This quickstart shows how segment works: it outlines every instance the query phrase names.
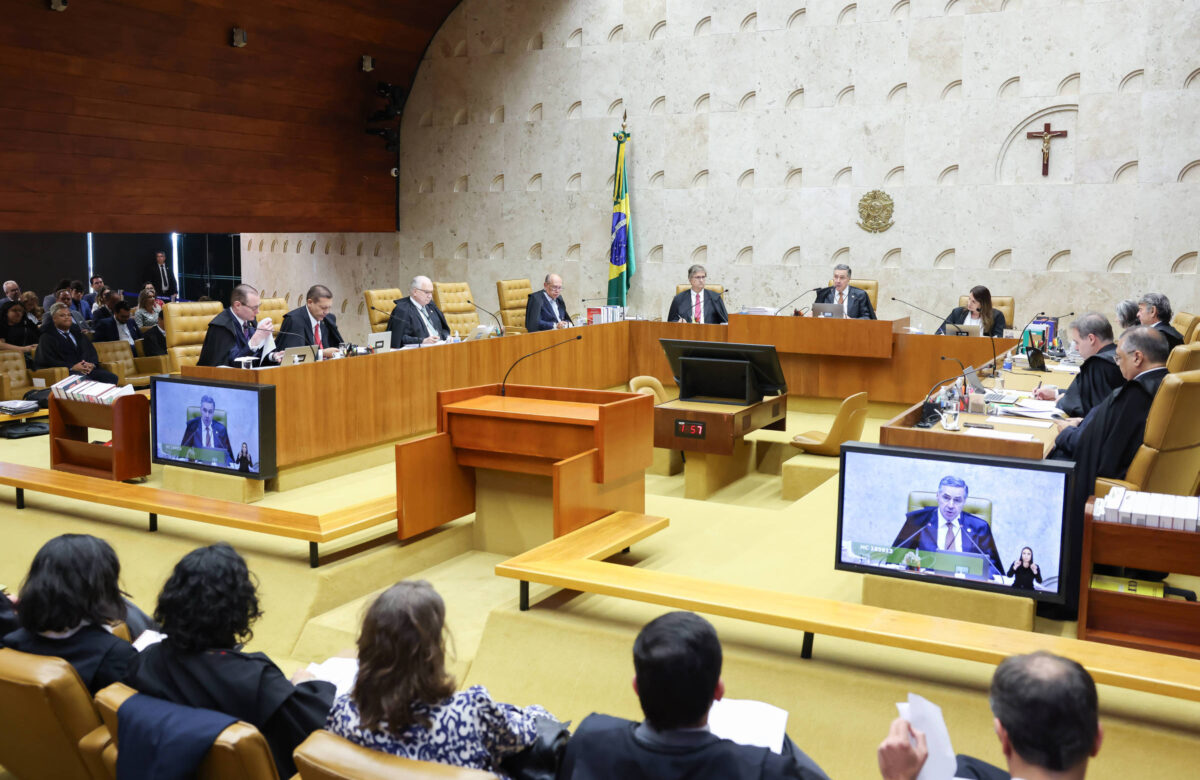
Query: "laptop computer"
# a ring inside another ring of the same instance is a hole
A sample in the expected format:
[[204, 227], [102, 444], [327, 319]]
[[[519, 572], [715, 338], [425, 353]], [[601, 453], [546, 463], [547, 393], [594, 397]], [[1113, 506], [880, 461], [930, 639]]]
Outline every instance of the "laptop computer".
[[981, 325], [959, 325], [947, 323], [944, 329], [945, 335], [968, 336], [981, 336]]
[[371, 333], [368, 337], [368, 345], [374, 352], [379, 353], [390, 351], [391, 337], [391, 332], [385, 331], [378, 333]]
[[814, 316], [825, 318], [845, 318], [845, 309], [844, 305], [835, 303], [815, 303], [812, 308]]
[[316, 358], [315, 347], [305, 346], [289, 347], [283, 351], [280, 365], [285, 366], [314, 361]]
[[486, 325], [479, 325], [470, 335], [462, 341], [473, 341], [488, 338], [493, 332], [493, 327]]
[[973, 367], [967, 367], [964, 372], [964, 376], [969, 386], [973, 389], [984, 394], [985, 403], [992, 403], [1011, 404], [1016, 402], [1021, 397], [1017, 392], [1002, 390], [989, 390], [984, 385]]

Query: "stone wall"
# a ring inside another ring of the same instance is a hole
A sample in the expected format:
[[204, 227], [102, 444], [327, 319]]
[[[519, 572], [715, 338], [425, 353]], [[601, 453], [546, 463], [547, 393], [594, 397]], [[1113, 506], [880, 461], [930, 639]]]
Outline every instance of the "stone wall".
[[[495, 306], [495, 279], [562, 274], [573, 314], [582, 298], [605, 294], [615, 133], [628, 111], [630, 182], [638, 270], [630, 297], [633, 312], [660, 318], [691, 262], [705, 263], [710, 281], [730, 288], [730, 306], [782, 304], [803, 289], [827, 282], [832, 264], [848, 262], [858, 277], [879, 279], [882, 317], [914, 315], [914, 324], [932, 327], [932, 319], [889, 299], [894, 296], [943, 313], [974, 283], [1017, 298], [1017, 320], [1045, 311], [1111, 310], [1116, 300], [1156, 289], [1168, 293], [1177, 309], [1197, 311], [1200, 190], [1200, 6], [1199, 0], [860, 0], [672, 0], [492, 2], [465, 0], [434, 38], [405, 110], [402, 135], [402, 232], [392, 243], [391, 283], [421, 270], [436, 279], [467, 279], [481, 305]], [[870, 234], [857, 227], [859, 198], [878, 188], [894, 199], [894, 227]], [[290, 255], [248, 253], [243, 265], [267, 278], [292, 274]], [[1048, 122], [1069, 136], [1052, 141], [1048, 176], [1041, 176], [1041, 141], [1025, 138]], [[339, 255], [332, 275], [354, 285], [389, 271], [374, 263], [346, 275]]]

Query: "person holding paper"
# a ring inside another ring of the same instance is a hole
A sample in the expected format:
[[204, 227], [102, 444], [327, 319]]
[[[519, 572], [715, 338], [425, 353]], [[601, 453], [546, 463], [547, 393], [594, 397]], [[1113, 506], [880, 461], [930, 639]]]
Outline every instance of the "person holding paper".
[[557, 776], [560, 780], [599, 780], [606, 777], [633, 780], [784, 778], [828, 778], [815, 762], [784, 737], [782, 756], [762, 747], [738, 744], [715, 734], [709, 729], [709, 712], [715, 700], [722, 699], [726, 689], [721, 679], [722, 649], [715, 630], [707, 620], [691, 612], [673, 612], [658, 617], [643, 628], [634, 642], [634, 688], [645, 716], [643, 723], [592, 713], [583, 720], [569, 742]]
[[[957, 755], [955, 777], [989, 780], [1060, 778], [1064, 780], [1080, 780], [1086, 776], [1089, 760], [1098, 754], [1103, 740], [1103, 731], [1098, 719], [1098, 698], [1095, 684], [1088, 672], [1077, 662], [1041, 651], [1032, 654], [1011, 656], [1000, 663], [993, 676], [989, 698], [994, 718], [993, 722], [1008, 768], [1007, 772], [970, 756]], [[902, 718], [896, 718], [876, 753], [881, 777], [885, 780], [915, 780], [929, 757], [925, 734]]]
[[1096, 312], [1088, 312], [1068, 325], [1068, 333], [1083, 360], [1079, 373], [1067, 389], [1061, 392], [1055, 387], [1040, 387], [1032, 393], [1036, 399], [1056, 401], [1056, 406], [1070, 418], [1081, 418], [1125, 381], [1116, 362], [1116, 346], [1111, 325], [1105, 316]]
[[283, 317], [277, 346], [281, 350], [298, 346], [307, 346], [319, 351], [322, 358], [327, 359], [340, 355], [340, 347], [343, 341], [336, 323], [336, 317], [332, 312], [332, 291], [324, 285], [317, 284], [310, 287], [306, 294], [306, 305], [290, 311]]
[[256, 320], [260, 304], [260, 295], [255, 288], [247, 284], [240, 284], [232, 291], [230, 307], [222, 311], [209, 322], [198, 365], [239, 367], [238, 358], [253, 357], [255, 366], [266, 364], [275, 350], [272, 321], [269, 317], [260, 322]]
[[986, 555], [993, 569], [984, 573], [989, 576], [1003, 573], [1001, 561], [988, 523], [982, 518], [963, 511], [969, 490], [964, 480], [948, 474], [940, 480], [937, 490], [937, 505], [920, 508], [907, 513], [905, 523], [893, 542], [892, 547], [922, 550], [980, 554]]

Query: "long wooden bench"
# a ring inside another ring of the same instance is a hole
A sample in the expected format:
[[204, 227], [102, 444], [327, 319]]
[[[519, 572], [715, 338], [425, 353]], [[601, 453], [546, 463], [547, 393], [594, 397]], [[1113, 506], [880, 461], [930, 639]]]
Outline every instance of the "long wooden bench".
[[157, 531], [159, 514], [205, 523], [305, 541], [309, 543], [310, 567], [319, 566], [319, 545], [396, 518], [395, 495], [382, 497], [319, 515], [256, 506], [180, 493], [156, 488], [16, 464], [0, 462], [0, 484], [16, 488], [16, 508], [24, 509], [24, 490], [149, 513], [149, 531]]
[[602, 559], [668, 526], [668, 520], [627, 513], [616, 513], [495, 566], [496, 574], [521, 581], [521, 609], [528, 609], [528, 582], [533, 582], [798, 630], [805, 632], [802, 657], [810, 657], [813, 634], [822, 634], [996, 665], [1007, 656], [1043, 650], [1074, 659], [1086, 667], [1098, 683], [1200, 702], [1200, 660], [1149, 652], [1111, 645], [805, 596], [608, 563]]

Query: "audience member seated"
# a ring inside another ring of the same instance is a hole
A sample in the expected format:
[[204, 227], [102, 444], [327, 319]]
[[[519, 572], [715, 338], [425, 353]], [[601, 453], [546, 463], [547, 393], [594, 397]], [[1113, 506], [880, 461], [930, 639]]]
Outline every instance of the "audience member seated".
[[407, 345], [422, 344], [435, 344], [450, 338], [450, 329], [444, 315], [433, 302], [433, 283], [427, 276], [415, 276], [410, 285], [410, 296], [396, 300], [386, 330], [391, 333], [391, 347], [395, 350]]
[[62, 303], [67, 306], [71, 312], [73, 322], [82, 328], [85, 319], [71, 304], [72, 291], [68, 288], [61, 288], [55, 295], [43, 316], [41, 322], [40, 327], [43, 329], [50, 327], [50, 322], [49, 307], [56, 303]]
[[978, 285], [970, 289], [967, 298], [967, 306], [954, 308], [935, 333], [942, 334], [953, 332], [953, 328], [947, 329], [947, 325], [979, 326], [981, 336], [1001, 337], [1007, 325], [1003, 312], [993, 308], [990, 291], [986, 286]]
[[1033, 391], [1034, 397], [1043, 400], [1055, 400], [1057, 406], [1070, 418], [1082, 418], [1125, 381], [1116, 362], [1116, 346], [1111, 325], [1103, 315], [1095, 312], [1089, 312], [1072, 322], [1068, 328], [1069, 336], [1083, 361], [1079, 372], [1066, 391], [1060, 392], [1056, 387], [1042, 386]]
[[692, 265], [688, 271], [688, 279], [691, 289], [681, 292], [675, 296], [671, 304], [667, 318], [669, 322], [682, 321], [706, 324], [728, 324], [728, 315], [722, 297], [715, 292], [705, 289], [707, 276], [706, 269], [701, 265]]
[[28, 362], [37, 345], [40, 334], [39, 328], [30, 323], [25, 314], [24, 306], [19, 302], [6, 300], [0, 306], [0, 350], [9, 351], [18, 351], [24, 353]]
[[85, 290], [83, 283], [79, 280], [73, 280], [70, 284], [70, 288], [72, 292], [71, 306], [74, 311], [78, 312], [82, 319], [86, 322], [90, 317], [90, 306], [85, 307], [83, 299]]
[[561, 295], [563, 285], [561, 277], [552, 273], [545, 277], [543, 291], [531, 293], [527, 300], [525, 324], [528, 333], [571, 327], [572, 323]]
[[721, 679], [722, 649], [715, 630], [707, 620], [690, 612], [672, 612], [650, 621], [638, 635], [633, 648], [635, 675], [633, 685], [646, 719], [641, 723], [594, 713], [586, 717], [570, 740], [558, 775], [559, 779], [596, 780], [611, 778], [657, 780], [718, 778], [736, 780], [755, 778], [827, 778], [823, 770], [785, 738], [785, 755], [778, 755], [765, 748], [741, 745], [712, 734], [707, 727], [708, 713], [714, 701], [723, 697], [725, 689]]
[[110, 684], [124, 679], [137, 656], [137, 652], [130, 643], [112, 634], [107, 627], [126, 618], [127, 606], [119, 587], [119, 564], [116, 554], [107, 542], [91, 535], [66, 534], [49, 540], [37, 553], [19, 593], [17, 610], [20, 628], [2, 638], [2, 645], [22, 652], [62, 658], [71, 664], [92, 694]]
[[255, 586], [243, 558], [228, 544], [221, 543], [191, 551], [179, 561], [160, 594], [155, 616], [167, 638], [141, 652], [126, 682], [139, 692], [188, 706], [205, 708], [229, 714], [258, 728], [270, 747], [281, 779], [295, 774], [292, 752], [312, 732], [323, 725], [336, 691], [331, 683], [316, 681], [304, 670], [293, 675], [294, 686], [265, 654], [243, 652], [239, 648], [252, 637], [251, 625], [261, 614]]
[[54, 292], [45, 296], [42, 300], [41, 304], [44, 309], [49, 309], [52, 304], [60, 300], [59, 296], [59, 292], [65, 289], [69, 290], [70, 284], [70, 279], [61, 279], [54, 288]]
[[99, 360], [91, 340], [84, 336], [79, 326], [73, 323], [68, 306], [57, 303], [51, 307], [52, 326], [41, 333], [35, 358], [36, 368], [65, 367], [73, 374], [83, 375], [93, 380], [113, 384], [117, 382], [116, 375], [98, 367]]
[[93, 342], [125, 341], [132, 349], [136, 340], [141, 337], [140, 331], [132, 319], [132, 313], [129, 305], [123, 298], [112, 305], [113, 316], [97, 321], [95, 325]]
[[164, 325], [164, 309], [160, 308], [157, 312], [155, 326], [143, 333], [143, 355], [147, 357], [167, 355], [166, 335]]
[[24, 307], [26, 312], [26, 317], [37, 327], [41, 327], [46, 311], [41, 304], [36, 293], [32, 291], [27, 291], [20, 294], [20, 301]]
[[91, 318], [94, 323], [98, 323], [99, 320], [112, 317], [112, 306], [115, 301], [116, 292], [107, 287], [103, 287], [97, 295], [91, 314]]
[[502, 773], [500, 761], [520, 752], [536, 741], [538, 717], [553, 718], [537, 705], [525, 708], [494, 701], [481, 685], [456, 693], [454, 679], [445, 669], [445, 605], [439, 594], [425, 581], [401, 581], [380, 595], [367, 611], [357, 643], [359, 670], [352, 693], [337, 698], [327, 720], [326, 729], [359, 745], [403, 757]]
[[20, 285], [16, 281], [10, 280], [3, 283], [3, 291], [4, 297], [11, 301], [15, 302], [19, 300], [21, 293]]
[[1182, 334], [1170, 325], [1173, 313], [1170, 303], [1166, 296], [1159, 293], [1147, 293], [1138, 302], [1138, 320], [1141, 325], [1154, 328], [1164, 335], [1168, 343], [1168, 351], [1182, 344], [1183, 340]]
[[226, 366], [237, 367], [239, 358], [253, 357], [255, 365], [267, 364], [275, 350], [272, 320], [268, 317], [260, 321], [256, 320], [260, 305], [260, 295], [255, 288], [247, 284], [241, 284], [232, 289], [230, 306], [219, 313], [209, 322], [198, 362], [199, 366]]
[[846, 264], [837, 264], [833, 272], [833, 286], [824, 288], [817, 294], [814, 303], [825, 304], [840, 304], [843, 308], [843, 316], [847, 318], [866, 319], [875, 320], [876, 316], [866, 291], [850, 285], [852, 269]]
[[[1074, 661], [1039, 651], [1028, 655], [1011, 656], [1000, 663], [993, 676], [989, 697], [994, 727], [1007, 763], [1007, 772], [971, 756], [958, 755], [955, 778], [973, 778], [977, 780], [1042, 779], [1080, 780], [1086, 776], [1089, 760], [1098, 754], [1104, 734], [1098, 720], [1098, 697], [1094, 682], [1086, 670]], [[877, 755], [881, 776], [886, 780], [915, 780], [928, 756], [925, 734], [915, 729], [905, 719], [897, 718], [892, 724], [888, 735], [878, 748]]]
[[100, 293], [105, 287], [102, 276], [98, 275], [93, 275], [90, 279], [91, 292], [84, 295], [82, 301], [84, 306], [84, 310], [90, 320], [90, 314]]
[[134, 316], [135, 324], [139, 329], [157, 325], [160, 311], [154, 288], [150, 287], [149, 289], [143, 289], [139, 294], [137, 306]]

